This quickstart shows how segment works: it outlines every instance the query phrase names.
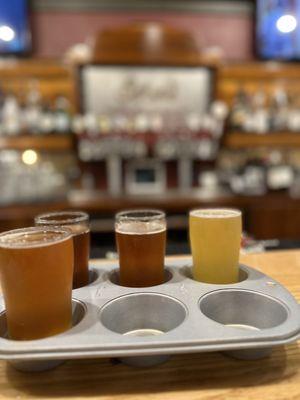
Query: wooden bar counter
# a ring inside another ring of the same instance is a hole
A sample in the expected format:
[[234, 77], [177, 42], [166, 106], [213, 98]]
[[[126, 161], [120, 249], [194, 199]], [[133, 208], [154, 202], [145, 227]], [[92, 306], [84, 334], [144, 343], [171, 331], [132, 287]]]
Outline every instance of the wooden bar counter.
[[[15, 370], [4, 361], [0, 361], [0, 399], [23, 399], [27, 398], [46, 399], [65, 399], [72, 398], [139, 400], [143, 399], [192, 400], [300, 400], [300, 342], [276, 348], [270, 357], [263, 360], [253, 361], [240, 361], [228, 358], [219, 353], [204, 353], [173, 356], [169, 362], [156, 367], [144, 369], [132, 368], [108, 359], [76, 360], [69, 361], [52, 371], [40, 373], [22, 373]], [[300, 303], [300, 250], [295, 251], [273, 252], [241, 256], [241, 261], [260, 270], [274, 278], [287, 287]], [[94, 263], [104, 266], [106, 262], [100, 260]]]

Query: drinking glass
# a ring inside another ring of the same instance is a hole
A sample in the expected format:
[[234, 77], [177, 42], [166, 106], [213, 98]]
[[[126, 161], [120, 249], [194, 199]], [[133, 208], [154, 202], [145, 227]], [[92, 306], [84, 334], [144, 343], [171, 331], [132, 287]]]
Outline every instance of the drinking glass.
[[73, 236], [74, 246], [74, 264], [73, 287], [75, 289], [87, 285], [89, 282], [89, 274], [88, 267], [90, 243], [89, 215], [87, 213], [79, 211], [64, 211], [60, 212], [52, 212], [38, 215], [35, 219], [35, 225], [40, 226], [58, 226], [68, 228], [71, 232]]
[[218, 284], [224, 284], [233, 283], [238, 281], [238, 266], [242, 227], [242, 219], [240, 210], [228, 209], [198, 209], [190, 212], [189, 217], [189, 232], [193, 263], [193, 273], [194, 279], [204, 282]]
[[19, 229], [6, 232], [0, 234], [0, 279], [4, 297], [9, 338], [16, 340], [30, 340], [43, 338], [60, 333], [70, 328], [72, 324], [72, 300], [73, 254], [73, 243], [72, 236], [69, 231], [59, 228], [32, 227], [32, 228]]
[[166, 220], [164, 212], [157, 210], [133, 210], [131, 211], [124, 211], [117, 214], [115, 220], [115, 224], [116, 240], [119, 257], [120, 271], [120, 284], [124, 286], [135, 287], [144, 287], [157, 285], [164, 282], [164, 261], [166, 241]]

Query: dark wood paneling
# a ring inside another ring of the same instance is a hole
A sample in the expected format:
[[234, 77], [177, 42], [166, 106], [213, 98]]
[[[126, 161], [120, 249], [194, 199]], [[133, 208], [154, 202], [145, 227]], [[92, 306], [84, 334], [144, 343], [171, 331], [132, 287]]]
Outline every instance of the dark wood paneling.
[[[185, 193], [173, 191], [160, 196], [130, 196], [112, 197], [108, 195], [94, 193], [79, 193], [75, 196], [71, 196], [69, 200], [51, 203], [35, 204], [19, 206], [0, 207], [0, 230], [4, 230], [32, 225], [34, 216], [45, 211], [72, 209], [79, 209], [87, 211], [93, 218], [100, 219], [100, 225], [103, 217], [112, 219], [115, 213], [121, 209], [154, 207], [165, 210], [168, 215], [180, 214], [187, 216], [190, 209], [201, 207], [231, 207], [241, 209], [243, 213], [244, 229], [258, 239], [269, 239], [273, 238], [288, 239], [300, 239], [300, 199], [292, 199], [285, 193], [270, 194], [260, 197], [233, 196], [211, 199], [201, 199], [196, 191]], [[110, 220], [109, 225], [113, 226]]]
[[94, 49], [93, 61], [104, 64], [163, 65], [199, 65], [201, 61], [200, 51], [192, 36], [186, 31], [163, 24], [148, 22], [143, 23], [137, 23], [118, 28], [102, 30], [97, 34]]

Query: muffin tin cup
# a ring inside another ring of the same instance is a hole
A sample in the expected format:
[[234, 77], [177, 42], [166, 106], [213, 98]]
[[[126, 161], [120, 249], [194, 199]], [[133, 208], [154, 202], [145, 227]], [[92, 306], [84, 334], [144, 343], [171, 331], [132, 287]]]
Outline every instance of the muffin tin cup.
[[66, 361], [62, 360], [41, 360], [39, 361], [9, 361], [9, 364], [17, 370], [21, 372], [43, 372], [54, 369], [62, 364]]
[[[178, 301], [167, 296], [154, 293], [139, 293], [126, 295], [113, 300], [104, 306], [100, 311], [100, 321], [105, 327], [113, 332], [132, 337], [155, 337], [166, 333], [178, 327], [185, 319], [187, 315], [187, 309]], [[165, 362], [171, 357], [167, 355], [155, 355], [157, 356], [133, 357], [121, 357], [120, 361], [130, 366], [143, 367], [148, 367], [160, 364]]]
[[[179, 259], [166, 265], [166, 279], [163, 284], [145, 288], [132, 288], [120, 286], [118, 282], [118, 263], [99, 267], [91, 266], [89, 286], [73, 290], [73, 328], [61, 334], [36, 341], [13, 341], [6, 338], [5, 312], [0, 313], [0, 358], [15, 362], [29, 363], [22, 370], [41, 370], [52, 367], [60, 360], [102, 357], [118, 358], [124, 363], [138, 367], [152, 366], [165, 361], [173, 354], [215, 351], [219, 351], [236, 358], [251, 359], [266, 357], [273, 347], [295, 341], [300, 335], [300, 308], [296, 300], [282, 285], [257, 270], [244, 265], [240, 265], [240, 282], [228, 285], [214, 285], [193, 280], [191, 273], [191, 257]], [[4, 309], [2, 300], [0, 298], [0, 311]], [[23, 364], [19, 363], [14, 365], [21, 370]]]
[[227, 351], [223, 352], [223, 354], [229, 357], [241, 360], [255, 360], [262, 359], [266, 358], [270, 356], [272, 352], [272, 347], [268, 348], [264, 348], [258, 349], [252, 350], [254, 349], [248, 350], [247, 349], [241, 350], [237, 350]]
[[[42, 372], [50, 370], [55, 368], [63, 364], [66, 360], [58, 359], [52, 359], [30, 360], [13, 360], [9, 360], [9, 364], [13, 367], [19, 371], [24, 372]], [[85, 305], [76, 299], [72, 299], [72, 324], [74, 328], [84, 318], [86, 311]], [[0, 336], [8, 340], [7, 327], [5, 311], [0, 312]]]

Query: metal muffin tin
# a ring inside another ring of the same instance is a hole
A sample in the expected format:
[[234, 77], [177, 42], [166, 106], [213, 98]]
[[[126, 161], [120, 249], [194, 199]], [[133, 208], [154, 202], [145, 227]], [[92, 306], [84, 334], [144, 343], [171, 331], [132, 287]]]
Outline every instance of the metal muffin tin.
[[18, 368], [24, 370], [41, 370], [56, 366], [62, 360], [81, 358], [110, 357], [118, 357], [128, 364], [140, 366], [149, 366], [163, 361], [171, 354], [216, 351], [226, 352], [236, 358], [251, 359], [266, 356], [274, 346], [290, 343], [300, 338], [300, 307], [292, 295], [280, 284], [257, 270], [240, 264], [240, 280], [237, 284], [223, 285], [215, 285], [199, 282], [192, 279], [191, 270], [191, 258], [183, 258], [166, 264], [166, 282], [161, 285], [144, 288], [131, 288], [118, 285], [118, 263], [97, 267], [91, 262], [91, 281], [90, 285], [73, 291], [73, 328], [61, 334], [43, 339], [31, 341], [8, 341], [3, 297], [0, 300], [0, 358], [11, 361]]

